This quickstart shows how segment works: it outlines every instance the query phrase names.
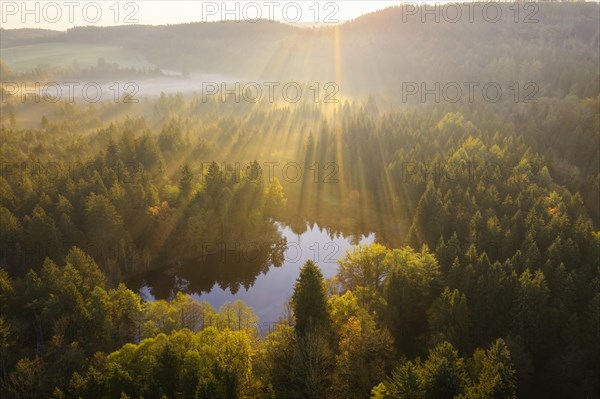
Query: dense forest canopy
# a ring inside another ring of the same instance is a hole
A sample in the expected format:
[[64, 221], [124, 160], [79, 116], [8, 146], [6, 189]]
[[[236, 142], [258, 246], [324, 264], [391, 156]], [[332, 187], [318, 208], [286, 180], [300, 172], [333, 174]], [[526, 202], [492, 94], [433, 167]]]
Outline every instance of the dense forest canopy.
[[[405, 18], [406, 7], [392, 7], [340, 25], [306, 29], [275, 22], [241, 23], [200, 23], [164, 26], [80, 27], [61, 32], [30, 29], [2, 30], [1, 48], [15, 53], [32, 51], [30, 46], [119, 46], [144, 57], [144, 68], [121, 67], [112, 59], [99, 59], [89, 67], [70, 60], [67, 67], [41, 65], [26, 71], [12, 68], [9, 58], [1, 61], [0, 190], [0, 396], [10, 398], [260, 398], [588, 398], [600, 396], [600, 28], [598, 3], [539, 3], [534, 23], [514, 23], [511, 3], [499, 3], [508, 18], [495, 25], [483, 19], [452, 24]], [[258, 276], [283, 265], [287, 244], [279, 226], [288, 226], [298, 235], [316, 223], [332, 235], [359, 237], [375, 232], [375, 243], [355, 246], [339, 258], [336, 277], [325, 279], [316, 260], [303, 264], [280, 320], [266, 332], [256, 329], [259, 321], [253, 310], [239, 299], [216, 308], [193, 297], [217, 285], [232, 291], [251, 288]], [[144, 84], [157, 77], [194, 86], [196, 73], [231, 75], [243, 83], [254, 81], [295, 82], [308, 93], [295, 103], [280, 97], [252, 102], [194, 92], [144, 96]], [[93, 102], [15, 93], [14, 84], [71, 80], [106, 82], [134, 80], [141, 90], [133, 102], [128, 95]], [[408, 82], [435, 88], [435, 83], [494, 82], [506, 91], [501, 101], [461, 97], [459, 101], [402, 98]], [[125, 281], [173, 264], [192, 264], [183, 275], [190, 282], [147, 301]], [[193, 266], [216, 248], [251, 248], [260, 254], [251, 262], [234, 261], [212, 269]], [[332, 102], [313, 97], [314, 82], [337, 84]], [[513, 89], [532, 83], [536, 94], [528, 102]]]

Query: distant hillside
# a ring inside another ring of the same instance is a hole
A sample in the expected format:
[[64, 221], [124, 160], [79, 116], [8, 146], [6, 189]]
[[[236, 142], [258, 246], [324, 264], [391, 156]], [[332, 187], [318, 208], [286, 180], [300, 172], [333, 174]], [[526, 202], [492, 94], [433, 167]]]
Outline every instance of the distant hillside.
[[53, 40], [54, 39], [63, 35], [63, 32], [43, 29], [8, 29], [0, 28], [0, 48], [5, 48], [17, 46], [41, 43]]
[[[540, 4], [536, 16], [538, 23], [515, 23], [508, 4], [502, 6], [504, 18], [498, 23], [488, 23], [480, 17], [470, 24], [466, 16], [458, 23], [436, 22], [429, 18], [427, 23], [422, 23], [419, 16], [407, 17], [403, 23], [403, 9], [398, 6], [364, 16], [337, 28], [304, 32], [293, 40], [283, 42], [277, 52], [264, 75], [283, 78], [316, 78], [337, 81], [342, 89], [361, 92], [394, 91], [404, 82], [436, 81], [440, 82], [465, 81], [486, 82], [533, 81], [540, 85], [540, 96], [563, 96], [571, 92], [579, 96], [595, 96], [598, 91], [598, 67], [600, 35], [597, 17], [599, 10], [599, 4]], [[339, 64], [339, 77], [334, 71]], [[578, 84], [573, 87], [575, 78]]]
[[6, 48], [2, 50], [2, 59], [9, 63], [11, 72], [26, 72], [36, 68], [40, 65], [50, 65], [57, 68], [71, 68], [76, 64], [78, 68], [86, 68], [97, 67], [99, 58], [111, 63], [115, 63], [122, 68], [150, 69], [154, 67], [145, 61], [145, 58], [135, 51], [115, 46], [100, 45], [85, 43], [86, 44], [75, 43], [49, 42]]
[[161, 26], [82, 27], [63, 32], [28, 30], [3, 31], [2, 47], [47, 42], [67, 42], [100, 45], [122, 46], [144, 56], [148, 62], [164, 69], [183, 71], [226, 74], [242, 78], [284, 81], [294, 80], [328, 82], [337, 82], [341, 90], [353, 94], [399, 94], [403, 82], [440, 82], [465, 81], [510, 83], [516, 80], [523, 82], [535, 82], [540, 86], [538, 96], [563, 97], [569, 93], [581, 97], [593, 96], [599, 90], [597, 62], [599, 58], [600, 37], [597, 16], [600, 11], [598, 3], [559, 4], [539, 3], [539, 10], [533, 16], [537, 23], [523, 23], [524, 13], [519, 16], [519, 23], [514, 23], [514, 13], [507, 4], [501, 6], [503, 18], [497, 23], [486, 22], [477, 11], [473, 23], [465, 15], [458, 23], [434, 22], [432, 17], [424, 24], [417, 15], [403, 18], [404, 8], [395, 7], [369, 14], [342, 25], [311, 29], [264, 21], [256, 23], [197, 23]]
[[261, 21], [256, 23], [197, 23], [161, 26], [134, 25], [113, 27], [77, 27], [64, 32], [44, 31], [35, 36], [27, 30], [11, 30], [8, 41], [1, 40], [3, 49], [12, 45], [27, 45], [50, 42], [118, 46], [143, 54], [149, 62], [165, 69], [184, 70], [199, 70], [209, 72], [229, 73], [254, 78], [263, 71], [282, 40], [295, 35], [302, 30], [284, 24]]

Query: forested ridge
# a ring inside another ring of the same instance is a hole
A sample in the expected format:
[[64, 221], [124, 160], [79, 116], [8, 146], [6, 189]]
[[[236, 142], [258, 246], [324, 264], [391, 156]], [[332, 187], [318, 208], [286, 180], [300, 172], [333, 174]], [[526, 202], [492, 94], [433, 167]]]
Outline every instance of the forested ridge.
[[[592, 398], [600, 395], [600, 77], [597, 61], [598, 47], [597, 4], [540, 5], [542, 25], [512, 34], [500, 27], [496, 47], [473, 47], [462, 53], [461, 65], [479, 65], [472, 80], [512, 80], [521, 70], [540, 85], [539, 97], [532, 104], [520, 101], [401, 104], [393, 90], [366, 89], [360, 73], [349, 66], [345, 73], [357, 77], [354, 88], [340, 90], [337, 103], [315, 102], [310, 95], [299, 102], [229, 102], [194, 94], [166, 94], [134, 103], [46, 101], [9, 97], [0, 104], [0, 396], [10, 398], [435, 398]], [[357, 245], [339, 259], [337, 275], [325, 280], [316, 261], [305, 262], [279, 322], [264, 332], [254, 311], [240, 300], [216, 308], [191, 296], [217, 285], [233, 291], [251, 287], [259, 275], [282, 264], [286, 243], [277, 227], [281, 222], [299, 234], [317, 222], [331, 235], [361, 236], [375, 231], [376, 243]], [[195, 270], [204, 280], [161, 296], [169, 299], [147, 301], [123, 282], [139, 273], [204, 257], [208, 248], [243, 248], [260, 243], [261, 254], [256, 262], [236, 262], [218, 270]], [[394, 7], [343, 25], [338, 29], [369, 35], [388, 30], [400, 10]], [[313, 48], [283, 52], [306, 58], [324, 49], [331, 32], [325, 29], [293, 34], [314, 35]], [[424, 82], [445, 67], [449, 76], [460, 76], [460, 65], [444, 63], [441, 51], [423, 70]], [[113, 39], [93, 34], [97, 28], [80, 28], [64, 34], [81, 41]], [[413, 32], [415, 42], [429, 40], [421, 23], [394, 28]], [[195, 25], [168, 27], [135, 27], [143, 37], [154, 29], [186, 31]], [[466, 34], [464, 25], [454, 30], [443, 26], [433, 35]], [[267, 24], [259, 28], [286, 34], [292, 27]], [[277, 46], [294, 45], [290, 39], [260, 47], [266, 54]], [[20, 45], [49, 32], [27, 32]], [[399, 35], [377, 45], [398, 48]], [[200, 29], [224, 29], [230, 24], [208, 25]], [[294, 72], [294, 66], [280, 64], [281, 71]], [[136, 35], [129, 35], [129, 45], [136, 45]]]
[[[392, 7], [360, 17], [341, 25], [329, 25], [308, 29], [273, 21], [198, 23], [159, 26], [139, 25], [108, 27], [89, 26], [71, 28], [65, 32], [29, 29], [3, 30], [2, 48], [52, 43], [118, 46], [141, 55], [158, 70], [231, 76], [243, 81], [304, 82], [333, 82], [349, 95], [366, 97], [370, 95], [384, 96], [396, 105], [401, 104], [403, 82], [427, 82], [430, 86], [434, 83], [497, 82], [505, 89], [504, 99], [512, 100], [513, 94], [507, 94], [509, 84], [534, 82], [537, 86], [536, 98], [564, 97], [573, 94], [582, 98], [595, 97], [600, 87], [597, 77], [597, 60], [599, 56], [600, 35], [596, 16], [600, 11], [599, 3], [541, 2], [530, 8], [526, 3], [494, 2], [489, 12], [482, 2], [470, 12], [468, 7], [462, 7], [463, 18], [451, 23], [445, 14], [454, 15], [455, 11], [438, 11], [437, 15], [411, 14], [410, 5]], [[59, 73], [66, 78], [90, 79], [94, 76], [109, 79], [122, 73], [114, 68], [118, 61], [108, 59], [92, 76], [77, 68], [55, 71], [46, 64], [22, 74], [47, 77]], [[473, 46], [474, 37], [483, 44]], [[419, 96], [410, 100], [418, 102]]]

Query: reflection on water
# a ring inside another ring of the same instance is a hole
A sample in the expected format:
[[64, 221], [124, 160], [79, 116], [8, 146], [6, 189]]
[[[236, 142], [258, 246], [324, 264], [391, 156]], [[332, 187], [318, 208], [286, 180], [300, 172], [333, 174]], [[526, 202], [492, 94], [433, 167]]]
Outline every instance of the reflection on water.
[[279, 225], [279, 237], [267, 243], [246, 243], [243, 247], [239, 245], [228, 245], [204, 244], [201, 258], [191, 262], [186, 262], [170, 267], [148, 272], [128, 280], [127, 284], [131, 289], [138, 290], [147, 300], [171, 298], [178, 290], [190, 294], [198, 300], [207, 301], [217, 309], [225, 302], [240, 299], [252, 307], [263, 323], [276, 322], [283, 313], [285, 305], [292, 293], [294, 283], [298, 276], [300, 267], [309, 259], [313, 260], [321, 269], [325, 278], [331, 278], [337, 271], [337, 259], [341, 258], [354, 243], [373, 243], [375, 238], [374, 234], [354, 238], [341, 235], [330, 236], [327, 232], [316, 225], [310, 226], [301, 234], [295, 234], [289, 226]]

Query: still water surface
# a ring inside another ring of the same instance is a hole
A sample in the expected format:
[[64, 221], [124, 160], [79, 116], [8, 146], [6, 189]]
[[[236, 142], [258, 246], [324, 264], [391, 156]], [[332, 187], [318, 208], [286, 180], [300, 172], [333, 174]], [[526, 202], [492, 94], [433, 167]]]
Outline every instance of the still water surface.
[[267, 325], [278, 320], [282, 316], [293, 291], [293, 287], [302, 266], [309, 259], [313, 260], [320, 268], [325, 278], [329, 278], [336, 274], [338, 266], [337, 261], [357, 242], [362, 244], [375, 242], [375, 233], [355, 238], [341, 235], [331, 236], [317, 225], [307, 226], [307, 230], [301, 234], [295, 234], [289, 226], [278, 225], [279, 232], [287, 241], [287, 247], [282, 249], [283, 255], [279, 266], [250, 250], [235, 251], [231, 248], [221, 252], [213, 251], [205, 258], [181, 265], [145, 273], [126, 282], [131, 289], [138, 290], [145, 300], [163, 299], [171, 297], [178, 291], [184, 291], [199, 301], [207, 301], [217, 310], [227, 301], [231, 302], [240, 299], [253, 308], [260, 320], [260, 325]]

